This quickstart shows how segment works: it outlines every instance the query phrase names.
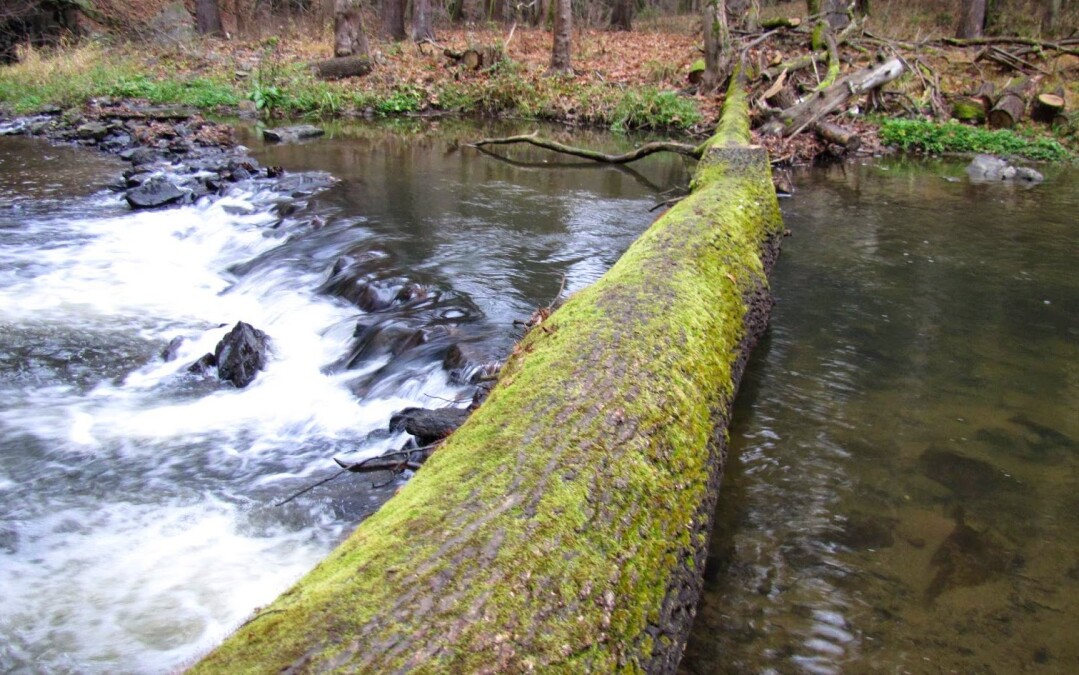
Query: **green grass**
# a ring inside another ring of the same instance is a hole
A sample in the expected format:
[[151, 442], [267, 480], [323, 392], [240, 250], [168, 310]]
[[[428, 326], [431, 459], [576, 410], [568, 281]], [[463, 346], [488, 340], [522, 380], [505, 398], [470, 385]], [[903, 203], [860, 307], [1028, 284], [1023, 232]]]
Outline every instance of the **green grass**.
[[663, 91], [653, 87], [643, 87], [638, 89], [628, 89], [615, 108], [611, 122], [611, 129], [617, 131], [650, 128], [670, 128], [689, 129], [701, 121], [702, 116], [695, 102], [672, 91]]
[[963, 125], [955, 122], [940, 124], [918, 120], [889, 120], [882, 121], [880, 128], [880, 136], [885, 143], [906, 150], [912, 150], [935, 154], [950, 152], [967, 152], [1017, 156], [1033, 160], [1062, 161], [1072, 157], [1068, 150], [1055, 139], [1044, 137], [1030, 138], [1009, 130], [998, 130], [994, 131]]

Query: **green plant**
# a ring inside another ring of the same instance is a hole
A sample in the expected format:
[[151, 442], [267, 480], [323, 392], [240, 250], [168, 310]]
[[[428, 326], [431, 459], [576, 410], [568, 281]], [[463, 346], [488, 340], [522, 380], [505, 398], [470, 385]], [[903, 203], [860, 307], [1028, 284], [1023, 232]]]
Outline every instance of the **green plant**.
[[395, 90], [387, 96], [376, 102], [374, 106], [375, 112], [380, 115], [390, 115], [417, 111], [421, 108], [423, 100], [422, 92], [417, 88], [410, 86], [405, 86]]
[[613, 112], [611, 129], [618, 132], [640, 128], [659, 128], [670, 127], [688, 129], [701, 121], [702, 116], [695, 102], [691, 99], [683, 97], [672, 91], [662, 91], [652, 87], [627, 90]]
[[1036, 160], [1059, 161], [1066, 160], [1071, 156], [1067, 149], [1054, 139], [1046, 137], [1028, 138], [1009, 130], [990, 131], [953, 122], [941, 124], [919, 120], [888, 119], [882, 122], [880, 128], [880, 136], [885, 143], [907, 150], [915, 150], [935, 154], [947, 152], [972, 152], [1019, 156]]
[[277, 82], [280, 68], [280, 56], [277, 49], [280, 40], [275, 36], [267, 39], [263, 43], [262, 56], [259, 61], [252, 90], [247, 97], [254, 102], [257, 110], [261, 112], [264, 118], [268, 119], [272, 117], [274, 110], [281, 106], [285, 99], [284, 93]]

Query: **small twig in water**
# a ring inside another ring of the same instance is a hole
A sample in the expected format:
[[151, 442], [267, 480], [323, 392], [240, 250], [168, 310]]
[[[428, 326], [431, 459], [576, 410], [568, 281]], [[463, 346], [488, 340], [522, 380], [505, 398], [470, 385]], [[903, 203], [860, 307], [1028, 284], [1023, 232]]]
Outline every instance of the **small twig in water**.
[[310, 491], [315, 488], [331, 481], [348, 471], [347, 467], [327, 478], [313, 484], [294, 494], [282, 501], [273, 505], [278, 507], [288, 503], [300, 496]]

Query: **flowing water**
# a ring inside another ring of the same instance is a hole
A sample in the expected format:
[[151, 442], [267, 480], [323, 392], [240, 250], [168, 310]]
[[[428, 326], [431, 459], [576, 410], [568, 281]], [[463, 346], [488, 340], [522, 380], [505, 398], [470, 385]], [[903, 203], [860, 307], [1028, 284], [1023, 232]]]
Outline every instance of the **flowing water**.
[[[340, 129], [330, 138], [303, 145], [264, 149], [250, 139], [264, 163], [284, 166], [294, 177], [287, 191], [259, 181], [237, 184], [224, 199], [158, 211], [133, 213], [105, 184], [117, 177], [123, 165], [87, 152], [20, 138], [0, 138], [0, 673], [170, 672], [190, 662], [317, 562], [395, 488], [382, 476], [344, 476], [277, 508], [272, 504], [336, 471], [332, 456], [354, 461], [403, 445], [408, 435], [387, 430], [392, 412], [410, 406], [466, 405], [473, 389], [441, 365], [449, 344], [472, 343], [494, 357], [511, 346], [518, 329], [512, 324], [555, 299], [563, 282], [570, 293], [594, 281], [650, 222], [658, 186], [687, 179], [681, 160], [656, 160], [635, 171], [593, 167], [545, 168], [540, 157], [519, 152], [516, 165], [460, 148], [459, 138], [477, 138], [477, 128], [443, 129], [418, 124], [399, 129]], [[273, 342], [269, 366], [243, 391], [186, 371], [240, 319], [266, 332]], [[182, 336], [175, 360], [162, 360], [163, 348]]]
[[[277, 508], [272, 504], [334, 472], [333, 456], [356, 460], [402, 445], [406, 436], [386, 429], [391, 412], [407, 406], [465, 405], [472, 388], [440, 365], [450, 344], [468, 343], [493, 358], [508, 349], [517, 334], [513, 321], [595, 280], [654, 217], [647, 209], [687, 175], [680, 159], [650, 161], [636, 170], [559, 165], [540, 153], [515, 151], [512, 163], [479, 155], [460, 141], [509, 130], [409, 123], [396, 128], [344, 127], [313, 143], [269, 148], [247, 138], [260, 160], [304, 177], [285, 191], [257, 181], [236, 186], [224, 200], [137, 214], [104, 187], [123, 167], [99, 156], [16, 138], [0, 138], [0, 672], [162, 672], [180, 669], [304, 572], [393, 491], [383, 477], [342, 477]], [[773, 282], [780, 303], [743, 384], [701, 609], [682, 670], [695, 673], [968, 672], [1076, 672], [1079, 661], [1073, 626], [1079, 615], [1079, 537], [1076, 481], [1079, 396], [1076, 172], [1060, 169], [1038, 188], [968, 184], [957, 164], [886, 162], [807, 173], [783, 211], [791, 232]], [[272, 337], [270, 366], [247, 389], [237, 390], [185, 371], [239, 319]], [[165, 345], [183, 336], [174, 361], [160, 358]], [[612, 150], [624, 140], [591, 139]]]
[[812, 172], [796, 181], [801, 190], [782, 206], [791, 233], [772, 281], [777, 300], [769, 333], [752, 359], [735, 412], [731, 455], [720, 501], [703, 599], [683, 666], [686, 673], [1079, 673], [1079, 483], [1079, 172], [1055, 169], [1042, 186], [971, 185], [957, 163], [888, 162]]

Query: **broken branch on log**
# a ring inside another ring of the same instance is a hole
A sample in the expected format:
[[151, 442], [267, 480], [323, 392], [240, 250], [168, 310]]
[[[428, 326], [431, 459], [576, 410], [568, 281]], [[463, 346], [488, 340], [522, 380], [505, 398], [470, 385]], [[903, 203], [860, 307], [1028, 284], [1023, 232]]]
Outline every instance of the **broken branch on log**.
[[671, 141], [659, 141], [647, 143], [628, 152], [614, 155], [566, 145], [540, 137], [535, 132], [531, 134], [497, 138], [486, 138], [467, 145], [477, 148], [493, 145], [502, 145], [523, 143], [561, 153], [605, 163], [622, 164], [633, 162], [658, 152], [671, 152], [696, 159], [700, 158], [703, 151], [702, 147]]
[[894, 58], [877, 67], [864, 69], [840, 78], [832, 87], [816, 93], [794, 106], [783, 111], [778, 118], [764, 125], [761, 133], [791, 137], [814, 124], [841, 106], [850, 98], [872, 91], [902, 75], [906, 68], [904, 62], [898, 58]]

